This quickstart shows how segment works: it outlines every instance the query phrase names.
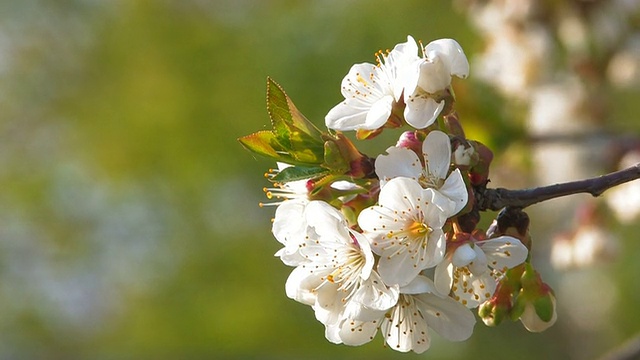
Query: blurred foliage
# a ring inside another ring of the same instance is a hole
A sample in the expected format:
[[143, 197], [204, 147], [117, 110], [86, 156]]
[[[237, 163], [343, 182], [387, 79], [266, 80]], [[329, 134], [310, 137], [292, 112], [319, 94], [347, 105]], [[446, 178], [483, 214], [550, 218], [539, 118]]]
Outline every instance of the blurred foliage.
[[[440, 37], [456, 38], [469, 55], [481, 46], [463, 17], [452, 10], [450, 2], [337, 0], [315, 1], [269, 0], [98, 1], [72, 0], [59, 2], [13, 1], [0, 4], [0, 187], [0, 358], [152, 358], [369, 359], [418, 358], [384, 349], [380, 338], [360, 348], [332, 345], [323, 338], [324, 330], [309, 308], [287, 299], [283, 289], [289, 270], [271, 255], [280, 247], [270, 234], [271, 209], [256, 206], [263, 199], [264, 171], [275, 165], [242, 149], [236, 138], [269, 127], [264, 98], [267, 75], [281, 84], [300, 110], [320, 127], [327, 111], [340, 100], [339, 83], [354, 62], [374, 62], [373, 52], [403, 41], [408, 33], [426, 42]], [[529, 334], [517, 323], [490, 329], [479, 323], [470, 341], [453, 344], [436, 340], [427, 355], [433, 358], [566, 358], [569, 351], [566, 326], [559, 324], [544, 334]], [[460, 102], [459, 109], [470, 138], [482, 140], [499, 153], [521, 131], [517, 122], [509, 121], [499, 98], [482, 84], [458, 81], [454, 85]], [[604, 349], [638, 328], [637, 290], [625, 288], [624, 310], [619, 331], [605, 340]], [[638, 105], [626, 102], [620, 116], [637, 113]], [[389, 132], [378, 144], [391, 144], [397, 133]], [[385, 149], [363, 144], [365, 151], [373, 155]], [[628, 271], [629, 262], [620, 262], [618, 272]]]

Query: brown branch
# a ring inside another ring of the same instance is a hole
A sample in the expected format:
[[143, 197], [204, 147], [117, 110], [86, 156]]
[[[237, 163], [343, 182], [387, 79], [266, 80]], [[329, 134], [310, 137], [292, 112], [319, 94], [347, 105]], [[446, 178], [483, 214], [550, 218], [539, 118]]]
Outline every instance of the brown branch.
[[528, 189], [516, 190], [512, 190], [501, 188], [492, 189], [480, 188], [475, 189], [478, 210], [483, 211], [490, 210], [497, 211], [506, 207], [511, 207], [524, 208], [537, 203], [559, 197], [581, 193], [588, 193], [595, 197], [599, 196], [608, 189], [627, 182], [640, 178], [640, 162], [632, 167], [597, 177], [588, 179], [545, 186]]

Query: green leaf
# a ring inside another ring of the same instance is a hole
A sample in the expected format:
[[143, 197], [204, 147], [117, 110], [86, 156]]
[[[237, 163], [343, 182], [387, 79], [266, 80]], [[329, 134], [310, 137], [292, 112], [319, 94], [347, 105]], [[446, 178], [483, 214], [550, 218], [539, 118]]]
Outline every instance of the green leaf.
[[282, 146], [272, 131], [263, 130], [246, 136], [238, 138], [238, 141], [247, 149], [259, 155], [266, 156], [276, 160], [277, 161], [285, 162], [291, 164], [299, 163], [288, 152], [284, 151]]
[[279, 85], [269, 78], [267, 80], [267, 109], [273, 128], [275, 136], [279, 138], [282, 145], [288, 148], [290, 147], [290, 139], [289, 135], [291, 131], [288, 124], [293, 122], [291, 118], [287, 97], [283, 90]]
[[321, 177], [326, 175], [330, 172], [327, 169], [320, 167], [291, 166], [293, 167], [288, 167], [280, 171], [276, 176], [271, 179], [272, 181], [281, 182], [287, 182], [299, 180], [313, 179]]
[[251, 151], [261, 155], [276, 158], [279, 156], [277, 150], [273, 147], [278, 143], [273, 132], [264, 130], [245, 136], [238, 138], [238, 141], [246, 148]]
[[267, 108], [277, 136], [287, 136], [294, 132], [299, 131], [314, 140], [318, 141], [322, 141], [322, 132], [301, 113], [296, 107], [290, 98], [287, 96], [282, 87], [270, 78], [267, 78]]

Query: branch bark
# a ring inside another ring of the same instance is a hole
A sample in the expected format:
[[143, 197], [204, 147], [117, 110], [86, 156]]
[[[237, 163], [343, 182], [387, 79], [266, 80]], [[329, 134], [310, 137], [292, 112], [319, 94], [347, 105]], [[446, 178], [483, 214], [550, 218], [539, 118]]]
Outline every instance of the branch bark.
[[595, 197], [599, 196], [608, 189], [627, 182], [640, 178], [640, 163], [626, 169], [593, 178], [528, 189], [516, 190], [512, 190], [501, 188], [492, 189], [482, 188], [478, 188], [474, 189], [477, 202], [478, 210], [483, 211], [489, 210], [496, 211], [506, 207], [524, 208], [537, 203], [559, 197], [581, 193], [588, 193]]

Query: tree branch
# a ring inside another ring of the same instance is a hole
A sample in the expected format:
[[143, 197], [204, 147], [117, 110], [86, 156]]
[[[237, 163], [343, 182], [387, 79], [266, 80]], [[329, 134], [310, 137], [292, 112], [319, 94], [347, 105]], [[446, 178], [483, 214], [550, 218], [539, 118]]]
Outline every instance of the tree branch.
[[537, 203], [559, 197], [581, 193], [588, 193], [595, 197], [599, 196], [608, 189], [627, 182], [640, 178], [640, 162], [632, 167], [597, 177], [588, 179], [545, 186], [528, 189], [516, 190], [512, 190], [501, 188], [492, 189], [482, 188], [474, 188], [477, 202], [478, 210], [482, 211], [489, 210], [497, 211], [506, 207], [511, 207], [524, 208]]

